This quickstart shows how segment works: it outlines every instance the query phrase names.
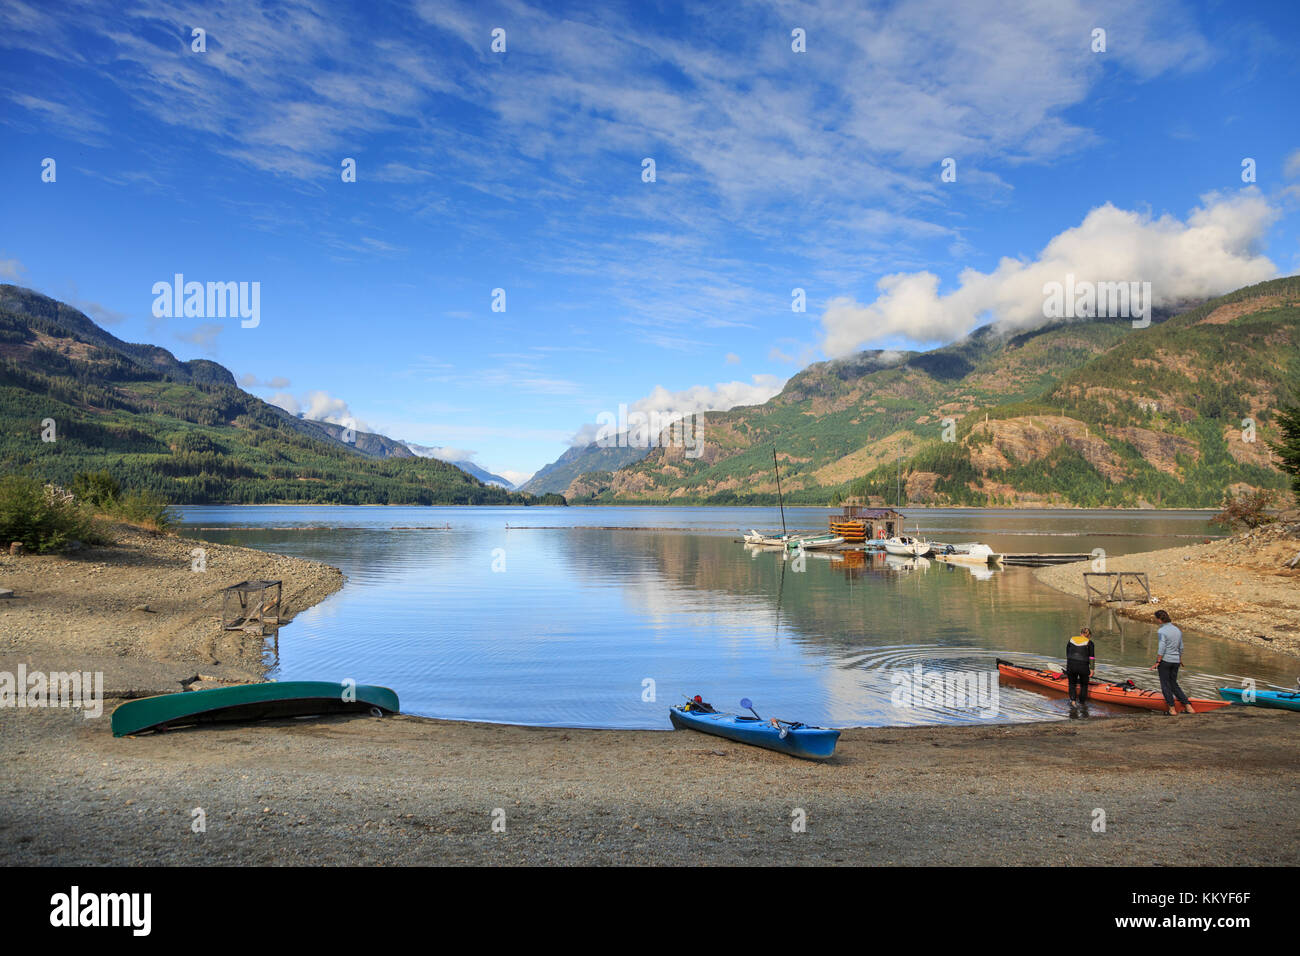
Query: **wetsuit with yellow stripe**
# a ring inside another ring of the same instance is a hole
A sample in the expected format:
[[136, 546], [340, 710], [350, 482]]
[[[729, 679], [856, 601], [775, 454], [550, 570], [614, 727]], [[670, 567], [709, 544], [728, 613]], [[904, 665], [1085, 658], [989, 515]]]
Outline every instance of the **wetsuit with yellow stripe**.
[[1092, 640], [1082, 635], [1075, 635], [1067, 641], [1066, 669], [1070, 699], [1086, 705], [1090, 678], [1095, 664], [1095, 648]]

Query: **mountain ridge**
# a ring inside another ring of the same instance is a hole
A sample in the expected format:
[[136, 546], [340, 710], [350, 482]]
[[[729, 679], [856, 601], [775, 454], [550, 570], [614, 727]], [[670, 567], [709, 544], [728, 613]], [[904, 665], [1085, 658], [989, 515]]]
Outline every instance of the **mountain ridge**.
[[[704, 452], [689, 460], [680, 448], [661, 447], [618, 469], [591, 469], [576, 476], [564, 492], [571, 502], [767, 503], [775, 500], [771, 449], [777, 448], [787, 501], [824, 504], [855, 496], [893, 504], [900, 486], [907, 501], [937, 505], [1056, 504], [1217, 506], [1224, 489], [1283, 488], [1282, 474], [1270, 463], [1265, 440], [1300, 345], [1300, 278], [1286, 277], [1235, 291], [1180, 312], [1164, 311], [1144, 330], [1120, 319], [1057, 322], [1011, 335], [986, 327], [957, 342], [928, 352], [866, 352], [812, 364], [794, 375], [778, 395], [762, 405], [703, 414]], [[1231, 423], [1252, 419], [1260, 440], [1231, 442]]]
[[533, 504], [537, 499], [486, 484], [449, 463], [420, 457], [389, 437], [297, 417], [240, 389], [232, 373], [217, 363], [202, 359], [183, 362], [163, 347], [125, 342], [100, 328], [81, 311], [36, 291], [4, 283], [0, 288], [0, 417], [20, 425], [0, 437], [0, 463], [6, 470], [34, 472], [44, 479], [67, 484], [76, 472], [109, 469], [124, 487], [155, 492], [171, 503]]

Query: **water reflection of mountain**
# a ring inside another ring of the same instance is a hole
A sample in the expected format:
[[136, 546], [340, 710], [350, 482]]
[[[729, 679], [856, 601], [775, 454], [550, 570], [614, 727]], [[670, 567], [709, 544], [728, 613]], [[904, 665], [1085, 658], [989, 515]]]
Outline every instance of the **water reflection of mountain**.
[[[747, 612], [755, 633], [765, 630], [849, 665], [869, 647], [906, 645], [930, 648], [922, 657], [943, 657], [944, 648], [986, 650], [989, 664], [995, 655], [1060, 658], [1066, 638], [1086, 623], [1093, 628], [1101, 660], [1120, 674], [1144, 679], [1155, 654], [1154, 628], [1087, 605], [1041, 585], [1026, 568], [1006, 568], [983, 580], [963, 567], [940, 564], [904, 569], [880, 556], [857, 554], [806, 556], [800, 572], [794, 559], [775, 550], [746, 548], [729, 537], [698, 534], [576, 531], [560, 537], [555, 544], [579, 574], [607, 573], [613, 550], [619, 567], [638, 569], [627, 581], [655, 591], [654, 603], [702, 607], [724, 605]], [[1290, 658], [1250, 646], [1189, 634], [1193, 657], [1189, 672], [1231, 678], [1250, 676], [1291, 686], [1295, 664]], [[1214, 693], [1208, 677], [1202, 690]]]
[[[995, 656], [1059, 659], [1066, 637], [1088, 622], [1094, 629], [1101, 660], [1113, 675], [1156, 686], [1147, 668], [1154, 659], [1153, 628], [1099, 611], [1040, 585], [1028, 569], [1010, 568], [979, 581], [963, 568], [938, 564], [903, 571], [876, 557], [856, 554], [804, 556], [802, 572], [778, 551], [751, 552], [727, 535], [670, 531], [618, 531], [579, 528], [519, 530], [481, 526], [445, 530], [391, 531], [379, 529], [237, 529], [205, 537], [326, 562], [344, 569], [348, 585], [311, 614], [311, 632], [337, 642], [341, 656], [352, 643], [375, 640], [375, 654], [390, 654], [396, 646], [449, 646], [448, 655], [477, 635], [492, 635], [482, 652], [496, 660], [519, 659], [539, 642], [591, 631], [622, 641], [636, 628], [651, 635], [675, 633], [689, 651], [710, 638], [744, 650], [761, 645], [797, 649], [805, 661], [823, 660], [822, 681], [856, 683], [917, 662], [964, 669], [988, 668]], [[1189, 671], [1236, 684], [1242, 676], [1288, 687], [1295, 681], [1295, 661], [1275, 653], [1189, 634]], [[307, 623], [287, 629], [281, 640], [305, 647]], [[1208, 677], [1186, 685], [1213, 695], [1216, 684]], [[496, 549], [505, 557], [506, 574], [490, 571]], [[663, 651], [666, 660], [683, 661], [679, 650]]]

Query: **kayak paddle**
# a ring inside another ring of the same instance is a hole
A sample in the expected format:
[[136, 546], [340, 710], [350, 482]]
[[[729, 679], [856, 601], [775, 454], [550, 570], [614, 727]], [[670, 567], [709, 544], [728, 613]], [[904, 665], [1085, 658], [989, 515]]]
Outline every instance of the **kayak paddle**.
[[[791, 722], [783, 722], [775, 718], [768, 722], [778, 729], [780, 738], [783, 739], [787, 736], [788, 730], [781, 724]], [[761, 716], [752, 708], [752, 701], [748, 698], [742, 698], [740, 705], [749, 710], [757, 719], [762, 720]]]

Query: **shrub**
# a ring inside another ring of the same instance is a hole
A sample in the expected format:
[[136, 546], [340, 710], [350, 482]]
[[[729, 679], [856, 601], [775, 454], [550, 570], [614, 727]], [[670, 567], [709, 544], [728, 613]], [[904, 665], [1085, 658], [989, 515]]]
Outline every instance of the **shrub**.
[[96, 472], [81, 472], [74, 476], [69, 489], [78, 500], [96, 507], [104, 507], [117, 499], [121, 493], [121, 485], [105, 470]]
[[148, 491], [136, 491], [121, 496], [112, 501], [105, 510], [106, 514], [130, 523], [162, 531], [170, 527], [174, 519], [167, 502], [155, 493]]
[[1211, 519], [1213, 523], [1234, 531], [1239, 527], [1253, 529], [1275, 522], [1277, 518], [1267, 512], [1276, 499], [1276, 492], [1269, 489], [1261, 489], [1243, 494], [1231, 499], [1225, 498], [1222, 506], [1223, 510]]
[[59, 550], [74, 539], [90, 545], [106, 543], [107, 539], [89, 512], [78, 504], [73, 496], [56, 486], [45, 485], [27, 476], [11, 475], [0, 477], [0, 541], [7, 543], [19, 540], [30, 552], [41, 553]]

